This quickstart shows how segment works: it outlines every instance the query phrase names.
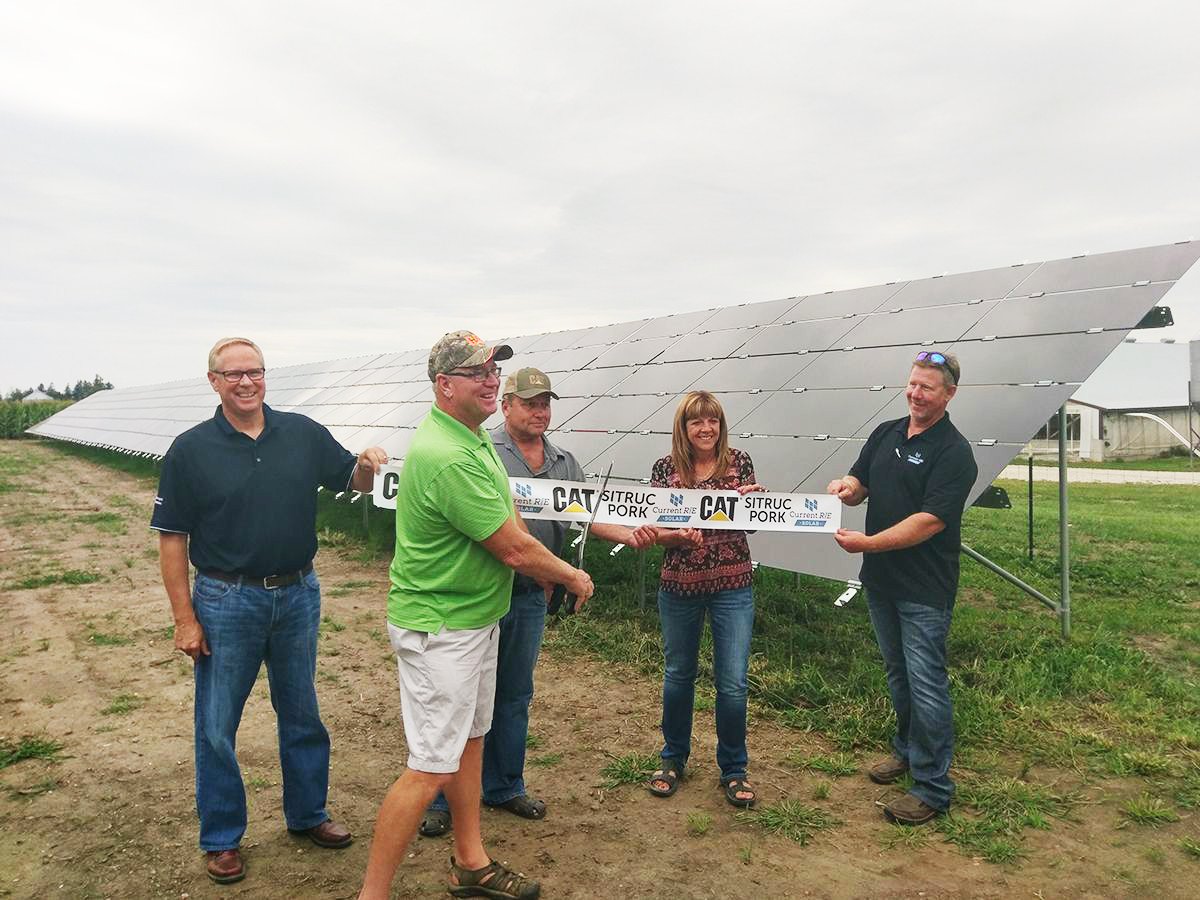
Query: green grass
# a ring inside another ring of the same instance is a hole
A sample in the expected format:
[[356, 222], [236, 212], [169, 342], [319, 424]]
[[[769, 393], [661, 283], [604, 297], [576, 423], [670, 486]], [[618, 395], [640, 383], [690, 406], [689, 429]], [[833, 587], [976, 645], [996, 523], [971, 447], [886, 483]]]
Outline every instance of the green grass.
[[646, 754], [632, 753], [617, 757], [611, 757], [610, 762], [604, 766], [601, 772], [605, 779], [604, 786], [609, 789], [628, 784], [643, 784], [659, 766], [661, 761], [657, 754]]
[[1020, 842], [1025, 829], [1047, 829], [1051, 827], [1051, 819], [1065, 819], [1080, 800], [1077, 794], [1059, 793], [1046, 786], [1006, 776], [986, 776], [972, 780], [966, 780], [958, 786], [955, 811], [936, 820], [934, 826], [948, 842], [955, 844], [964, 852], [998, 864], [1015, 862], [1026, 854]]
[[1200, 841], [1189, 838], [1183, 838], [1179, 840], [1179, 845], [1182, 851], [1195, 859], [1200, 860]]
[[837, 777], [844, 777], [859, 774], [859, 764], [854, 755], [846, 752], [827, 755], [811, 755], [798, 751], [793, 751], [787, 758], [787, 762], [796, 767]]
[[323, 633], [327, 631], [336, 633], [345, 630], [345, 625], [337, 621], [327, 614], [322, 618], [319, 630]]
[[95, 526], [97, 530], [107, 534], [118, 535], [123, 535], [127, 533], [127, 527], [123, 517], [116, 513], [100, 511], [101, 512], [86, 513], [76, 518], [81, 522]]
[[1200, 808], [1200, 768], [1194, 768], [1181, 781], [1177, 787], [1174, 796], [1175, 803], [1182, 808], [1189, 809], [1195, 809]]
[[144, 704], [144, 700], [136, 694], [122, 693], [116, 696], [107, 707], [100, 710], [100, 715], [124, 715], [134, 711], [139, 708]]
[[930, 829], [920, 826], [908, 826], [896, 825], [886, 830], [880, 837], [880, 843], [884, 850], [898, 850], [913, 851], [922, 849], [929, 845], [931, 837]]
[[564, 757], [563, 752], [553, 752], [531, 757], [528, 761], [529, 765], [536, 767], [552, 767], [560, 763]]
[[39, 440], [39, 445], [52, 451], [84, 460], [129, 474], [143, 481], [157, 483], [161, 469], [161, 461], [75, 444], [69, 442], [44, 440]]
[[36, 589], [57, 584], [74, 585], [80, 585], [92, 583], [102, 580], [102, 576], [94, 572], [79, 570], [70, 570], [63, 572], [49, 573], [30, 576], [8, 585], [9, 589]]
[[952, 812], [936, 820], [935, 828], [945, 840], [956, 845], [969, 855], [976, 856], [995, 864], [1014, 863], [1025, 855], [1020, 845], [1018, 835], [1014, 834], [1012, 827], [1003, 821]]
[[4, 769], [26, 759], [41, 759], [55, 761], [59, 759], [60, 751], [64, 748], [63, 744], [48, 738], [35, 736], [25, 736], [18, 739], [11, 739], [0, 737], [0, 769]]
[[124, 646], [133, 643], [133, 639], [122, 635], [109, 634], [92, 630], [88, 635], [87, 642], [97, 646]]
[[1179, 820], [1178, 814], [1162, 799], [1147, 794], [1143, 794], [1138, 797], [1128, 800], [1121, 808], [1121, 813], [1125, 820], [1122, 824], [1132, 823], [1156, 828]]
[[[1024, 595], [968, 559], [962, 562], [962, 587], [949, 643], [959, 762], [973, 767], [984, 780], [963, 795], [980, 805], [946, 830], [963, 851], [1002, 863], [1020, 858], [1023, 830], [1050, 826], [1075, 802], [1048, 789], [996, 785], [999, 774], [1036, 766], [1058, 766], [1098, 779], [1115, 776], [1157, 779], [1183, 772], [1200, 745], [1200, 561], [1180, 548], [1200, 545], [1199, 490], [1152, 486], [1078, 485], [1071, 488], [1073, 640], [1062, 642], [1055, 619]], [[828, 755], [795, 754], [789, 762], [831, 775], [848, 771], [862, 753], [886, 752], [894, 720], [862, 597], [839, 611], [831, 606], [842, 585], [760, 568], [755, 579], [757, 612], [750, 670], [752, 704], [786, 724], [822, 735], [835, 749]], [[599, 541], [587, 564], [603, 603], [590, 604], [586, 614], [549, 625], [546, 652], [566, 656], [584, 654], [662, 678], [661, 646], [654, 600], [639, 603], [638, 554], [623, 553], [613, 561]], [[964, 527], [966, 542], [1051, 595], [1057, 594], [1057, 497], [1055, 485], [1035, 485], [1035, 559], [1031, 564], [1024, 555], [1023, 486], [1008, 482], [1016, 510], [968, 510]], [[702, 638], [700, 683], [711, 683], [711, 639]], [[653, 574], [660, 554], [650, 550], [644, 566]], [[1200, 788], [1183, 784], [1179, 789], [1200, 798]]]
[[1079, 794], [1059, 793], [1046, 786], [1006, 776], [994, 776], [964, 781], [957, 789], [956, 803], [973, 809], [993, 820], [1008, 823], [1015, 831], [1028, 827], [1042, 829], [1049, 827], [1051, 818], [1063, 819], [1068, 816], [1072, 808], [1080, 802]]
[[744, 824], [751, 824], [771, 833], [785, 837], [805, 846], [813, 835], [820, 831], [830, 829], [842, 824], [839, 820], [822, 810], [788, 799], [776, 804], [738, 813], [735, 819]]
[[[1091, 468], [1115, 470], [1200, 472], [1200, 459], [1194, 459], [1190, 462], [1182, 445], [1179, 454], [1161, 455], [1144, 459], [1113, 459], [1101, 461], [1082, 460], [1068, 461], [1069, 468]], [[1058, 467], [1057, 459], [1035, 459], [1035, 467]], [[1013, 465], [1027, 465], [1027, 457], [1018, 457], [1013, 460]]]
[[529, 732], [526, 736], [525, 744], [527, 749], [537, 749], [542, 743], [541, 737], [533, 733]]
[[711, 828], [713, 821], [713, 817], [707, 813], [698, 811], [689, 813], [686, 815], [686, 830], [689, 835], [693, 837], [698, 837], [707, 833]]

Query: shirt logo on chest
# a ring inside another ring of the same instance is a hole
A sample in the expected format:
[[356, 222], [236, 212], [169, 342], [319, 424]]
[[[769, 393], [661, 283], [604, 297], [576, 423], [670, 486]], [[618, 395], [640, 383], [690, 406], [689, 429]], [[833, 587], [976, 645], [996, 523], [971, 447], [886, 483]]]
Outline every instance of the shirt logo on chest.
[[925, 461], [920, 451], [916, 451], [908, 456], [907, 461], [911, 464], [916, 465], [920, 465]]

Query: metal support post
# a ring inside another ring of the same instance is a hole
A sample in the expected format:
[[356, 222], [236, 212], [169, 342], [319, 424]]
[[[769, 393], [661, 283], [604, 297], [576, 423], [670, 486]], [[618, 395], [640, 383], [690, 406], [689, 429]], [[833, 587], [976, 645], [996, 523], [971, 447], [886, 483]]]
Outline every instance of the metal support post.
[[1070, 609], [1069, 535], [1068, 530], [1068, 481], [1066, 440], [1067, 422], [1065, 403], [1059, 410], [1059, 520], [1060, 554], [1060, 594], [1059, 613], [1063, 639], [1069, 639], [1071, 622]]
[[1033, 481], [1034, 479], [1034, 458], [1031, 453], [1028, 460], [1028, 558], [1032, 561], [1034, 557], [1034, 523], [1033, 525], [1034, 511]]

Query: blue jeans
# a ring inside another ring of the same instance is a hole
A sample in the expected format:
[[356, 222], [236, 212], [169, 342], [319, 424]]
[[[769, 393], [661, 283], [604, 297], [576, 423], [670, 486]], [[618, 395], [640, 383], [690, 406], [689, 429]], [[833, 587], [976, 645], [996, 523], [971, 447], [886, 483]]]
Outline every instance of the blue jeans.
[[946, 662], [946, 644], [953, 608], [937, 608], [906, 601], [895, 602], [868, 595], [870, 617], [884, 662], [890, 694], [897, 719], [897, 731], [893, 741], [896, 757], [907, 762], [914, 784], [910, 792], [927, 805], [941, 811], [948, 808], [955, 789], [949, 775], [954, 743], [953, 716]]
[[200, 847], [208, 852], [238, 847], [247, 822], [244, 786], [235, 753], [237, 732], [243, 709], [264, 660], [267, 666], [271, 701], [276, 713], [283, 786], [283, 808], [288, 829], [305, 830], [325, 822], [330, 748], [328, 733], [320, 720], [314, 682], [321, 591], [315, 572], [311, 572], [295, 585], [273, 589], [233, 584], [196, 574], [192, 603], [212, 654], [200, 657], [194, 666], [196, 803], [200, 821]]
[[[534, 671], [543, 637], [547, 608], [545, 593], [539, 589], [533, 592], [512, 594], [510, 611], [500, 621], [495, 699], [492, 726], [484, 741], [482, 765], [482, 800], [487, 805], [499, 805], [527, 793], [523, 778], [530, 705], [534, 691]], [[431, 809], [448, 810], [448, 802], [440, 793], [431, 805]]]
[[663, 759], [677, 760], [681, 767], [686, 766], [690, 750], [699, 647], [706, 611], [709, 617], [713, 640], [713, 670], [716, 693], [717, 760], [722, 780], [746, 776], [748, 758], [746, 745], [747, 675], [754, 615], [753, 589], [746, 587], [704, 595], [681, 595], [659, 590], [658, 601], [665, 659], [662, 728], [665, 744], [661, 754]]

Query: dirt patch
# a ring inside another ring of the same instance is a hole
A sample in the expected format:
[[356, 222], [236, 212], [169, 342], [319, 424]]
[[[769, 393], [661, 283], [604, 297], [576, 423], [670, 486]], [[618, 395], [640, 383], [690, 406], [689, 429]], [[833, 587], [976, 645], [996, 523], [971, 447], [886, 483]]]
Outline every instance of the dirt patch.
[[[251, 816], [244, 845], [250, 874], [242, 884], [217, 888], [203, 874], [193, 802], [191, 665], [171, 648], [169, 609], [159, 581], [155, 537], [146, 527], [154, 486], [33, 443], [0, 441], [6, 479], [18, 488], [0, 495], [0, 736], [45, 735], [63, 744], [60, 761], [29, 759], [0, 770], [0, 897], [354, 897], [378, 804], [405, 759], [394, 667], [384, 632], [385, 563], [366, 566], [324, 551], [317, 561], [326, 603], [317, 686], [332, 743], [331, 813], [355, 830], [357, 841], [346, 851], [322, 851], [283, 829], [274, 720], [263, 675], [251, 696], [238, 739]], [[819, 735], [797, 733], [757, 717], [750, 726], [752, 770], [767, 805], [789, 797], [819, 807], [842, 823], [802, 845], [738, 821], [717, 788], [711, 712], [698, 712], [694, 768], [674, 799], [662, 801], [631, 785], [606, 790], [601, 770], [615, 757], [658, 748], [659, 684], [641, 675], [556, 651], [552, 634], [539, 669], [532, 728], [543, 764], [528, 768], [531, 790], [548, 801], [549, 816], [537, 823], [485, 809], [484, 835], [493, 854], [542, 880], [544, 897], [724, 898], [729, 897], [907, 897], [946, 898], [1192, 896], [1200, 862], [1185, 861], [1175, 845], [1180, 837], [1200, 838], [1195, 817], [1158, 830], [1119, 827], [1116, 783], [1084, 786], [1089, 799], [1072, 820], [1025, 834], [1023, 861], [1003, 867], [968, 858], [933, 832], [922, 846], [886, 848], [896, 831], [882, 821], [875, 802], [888, 792], [859, 777], [835, 778], [790, 769], [785, 760], [792, 751], [826, 752]], [[395, 897], [443, 895], [449, 840], [416, 840], [396, 882]], [[1074, 773], [1038, 772], [1041, 782], [1071, 781]]]

